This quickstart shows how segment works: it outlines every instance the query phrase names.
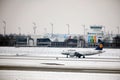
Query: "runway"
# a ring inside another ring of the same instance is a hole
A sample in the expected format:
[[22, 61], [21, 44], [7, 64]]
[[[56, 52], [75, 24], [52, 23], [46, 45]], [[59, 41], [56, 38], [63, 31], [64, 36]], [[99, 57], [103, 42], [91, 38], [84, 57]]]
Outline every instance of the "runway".
[[101, 58], [88, 58], [84, 59], [74, 58], [56, 57], [35, 57], [19, 56], [0, 56], [0, 69], [11, 70], [38, 70], [47, 71], [68, 72], [98, 72], [102, 73], [101, 72], [105, 73], [106, 72], [111, 73], [109, 72], [114, 73], [120, 73], [120, 59], [108, 58], [110, 59], [103, 58], [99, 59]]
[[[84, 58], [86, 59], [80, 58], [82, 59], [77, 58], [73, 58], [57, 57], [47, 57], [41, 56], [37, 57], [31, 56], [0, 56], [0, 76], [1, 80], [28, 80], [32, 79], [41, 80], [73, 80], [73, 76], [75, 80], [79, 80], [80, 78], [78, 77], [80, 77], [85, 80], [90, 80], [88, 79], [99, 80], [119, 80], [120, 78], [120, 59], [118, 58]], [[61, 79], [57, 79], [60, 77], [61, 75]], [[103, 79], [101, 78], [104, 77]], [[64, 79], [63, 77], [64, 75]], [[94, 79], [92, 78], [96, 78]]]

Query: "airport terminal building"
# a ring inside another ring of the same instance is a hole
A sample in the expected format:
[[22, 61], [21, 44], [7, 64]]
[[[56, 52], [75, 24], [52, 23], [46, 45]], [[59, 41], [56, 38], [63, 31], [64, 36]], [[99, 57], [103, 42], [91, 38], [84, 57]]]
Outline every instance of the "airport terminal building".
[[31, 46], [46, 47], [93, 47], [91, 46], [95, 47], [99, 42], [99, 40], [103, 40], [104, 33], [103, 32], [102, 26], [90, 26], [90, 28], [85, 36], [88, 36], [84, 38], [84, 36], [83, 35], [75, 34], [51, 34], [53, 35], [49, 34], [46, 34], [42, 36], [40, 35], [32, 35], [28, 37], [29, 36], [24, 37], [26, 36], [21, 36], [17, 37], [16, 42], [17, 40], [16, 45]]
[[120, 35], [114, 35], [110, 34], [106, 35], [104, 29], [104, 27], [102, 26], [98, 26], [94, 25], [96, 26], [90, 26], [87, 32], [86, 31], [86, 35], [74, 34], [49, 34], [49, 33], [42, 35], [19, 35], [21, 34], [17, 35], [0, 35], [0, 46], [15, 46], [32, 47], [94, 47], [102, 40], [104, 42], [104, 46], [107, 47], [120, 47]]

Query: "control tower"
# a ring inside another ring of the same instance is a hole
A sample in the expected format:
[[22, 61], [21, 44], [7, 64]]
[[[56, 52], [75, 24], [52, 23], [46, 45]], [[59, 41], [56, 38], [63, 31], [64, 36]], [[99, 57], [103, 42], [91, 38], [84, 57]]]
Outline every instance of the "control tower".
[[103, 26], [90, 26], [90, 30], [87, 34], [88, 38], [87, 36], [88, 43], [93, 44], [95, 44], [99, 42], [99, 40], [102, 40], [103, 38], [104, 33], [103, 32], [103, 28], [102, 30]]

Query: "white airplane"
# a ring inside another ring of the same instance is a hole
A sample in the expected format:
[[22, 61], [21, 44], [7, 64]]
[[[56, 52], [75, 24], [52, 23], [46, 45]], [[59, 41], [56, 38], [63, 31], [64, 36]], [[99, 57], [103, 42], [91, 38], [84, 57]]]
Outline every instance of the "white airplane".
[[70, 49], [71, 50], [63, 51], [62, 53], [64, 56], [65, 54], [68, 59], [69, 55], [71, 57], [75, 57], [73, 56], [80, 58], [81, 58], [82, 55], [84, 59], [85, 57], [86, 56], [98, 54], [105, 52], [104, 50], [103, 52], [103, 44], [101, 43], [95, 48], [97, 49], [86, 51], [78, 51]]

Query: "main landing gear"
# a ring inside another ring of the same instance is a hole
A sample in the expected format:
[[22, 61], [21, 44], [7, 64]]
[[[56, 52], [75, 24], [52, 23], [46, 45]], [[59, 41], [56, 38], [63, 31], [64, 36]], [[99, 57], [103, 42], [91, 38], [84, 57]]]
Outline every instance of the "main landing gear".
[[84, 59], [85, 57], [85, 56], [77, 52], [75, 52], [74, 56], [79, 57], [77, 58], [81, 58], [83, 56]]

